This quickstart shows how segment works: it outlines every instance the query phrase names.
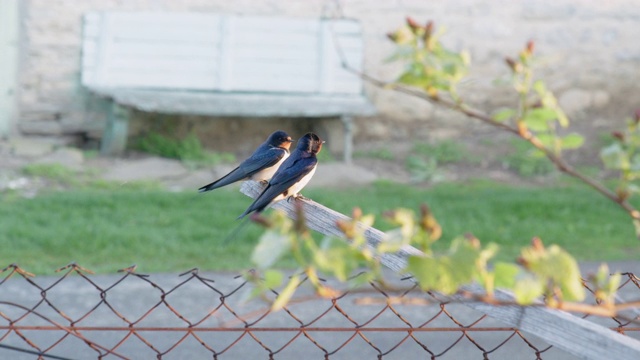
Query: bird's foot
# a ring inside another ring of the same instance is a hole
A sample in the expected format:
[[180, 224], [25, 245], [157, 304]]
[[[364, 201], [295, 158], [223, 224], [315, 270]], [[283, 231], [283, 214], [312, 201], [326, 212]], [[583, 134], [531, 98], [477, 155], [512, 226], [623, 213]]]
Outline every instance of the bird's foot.
[[293, 201], [294, 200], [308, 200], [306, 201], [312, 200], [300, 194], [295, 194], [297, 195], [292, 195], [286, 198], [286, 201], [289, 202]]

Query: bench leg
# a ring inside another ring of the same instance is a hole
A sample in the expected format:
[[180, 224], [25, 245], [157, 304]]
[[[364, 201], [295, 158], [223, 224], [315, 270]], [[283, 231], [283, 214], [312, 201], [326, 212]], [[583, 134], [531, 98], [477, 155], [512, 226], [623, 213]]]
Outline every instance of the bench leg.
[[342, 115], [341, 118], [344, 128], [344, 162], [348, 164], [352, 163], [353, 143], [353, 120], [352, 116], [348, 115]]
[[128, 108], [121, 106], [114, 102], [111, 106], [106, 125], [102, 138], [101, 147], [101, 154], [105, 156], [119, 156], [123, 154], [126, 147], [127, 136], [128, 132], [128, 126], [130, 111]]

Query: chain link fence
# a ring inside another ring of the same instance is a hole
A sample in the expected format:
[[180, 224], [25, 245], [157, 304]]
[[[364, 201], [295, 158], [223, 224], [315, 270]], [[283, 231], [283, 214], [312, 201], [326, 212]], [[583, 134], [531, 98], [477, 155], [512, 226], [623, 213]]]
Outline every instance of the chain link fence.
[[[215, 279], [194, 269], [179, 275], [144, 275], [135, 272], [135, 268], [122, 269], [118, 275], [93, 275], [88, 269], [72, 264], [58, 270], [59, 276], [33, 276], [16, 265], [6, 266], [0, 279], [0, 358], [25, 359], [74, 359], [211, 358], [215, 359], [262, 358], [276, 359], [319, 358], [373, 358], [396, 359], [405, 358], [458, 359], [462, 358], [511, 359], [515, 353], [521, 359], [572, 359], [569, 355], [516, 328], [506, 327], [483, 314], [418, 288], [406, 277], [391, 280], [392, 292], [372, 284], [331, 299], [316, 297], [307, 286], [301, 286], [293, 301], [282, 311], [270, 312], [269, 303], [278, 294], [274, 291], [259, 299], [252, 297], [253, 285], [246, 280], [247, 274], [217, 274]], [[636, 337], [640, 335], [636, 317], [607, 319], [592, 317], [595, 321], [616, 331]], [[639, 280], [628, 272], [620, 290], [637, 299], [640, 294]]]

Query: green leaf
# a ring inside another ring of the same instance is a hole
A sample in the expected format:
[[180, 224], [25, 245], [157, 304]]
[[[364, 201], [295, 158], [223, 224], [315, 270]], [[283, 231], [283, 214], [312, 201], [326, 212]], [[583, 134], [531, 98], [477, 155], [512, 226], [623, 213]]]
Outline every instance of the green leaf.
[[547, 92], [546, 86], [542, 80], [536, 80], [533, 84], [533, 88], [541, 97], [547, 94], [548, 90]]
[[397, 81], [402, 84], [422, 88], [426, 88], [431, 85], [430, 79], [423, 74], [417, 74], [414, 72], [404, 72]]
[[[544, 145], [544, 147], [548, 149], [552, 149], [555, 147], [555, 143], [557, 139], [554, 135], [546, 133], [541, 133], [536, 136], [540, 142]], [[546, 155], [542, 152], [541, 154], [534, 156], [539, 158], [543, 157], [546, 157]], [[536, 149], [534, 150], [536, 150], [540, 150]]]
[[561, 142], [562, 144], [562, 148], [565, 149], [576, 149], [582, 146], [584, 142], [584, 137], [576, 133], [572, 133], [562, 138]]
[[415, 229], [415, 215], [413, 211], [409, 209], [403, 208], [398, 208], [390, 213], [390, 214], [387, 218], [390, 222], [396, 225], [399, 225], [400, 227], [401, 236], [405, 238], [409, 238], [414, 235]]
[[286, 253], [288, 252], [291, 246], [290, 235], [281, 233], [280, 231], [274, 230], [268, 230], [260, 237], [258, 245], [254, 249], [251, 259], [254, 264], [259, 268], [264, 269], [270, 267]]
[[300, 284], [300, 280], [299, 275], [295, 275], [291, 277], [289, 282], [279, 295], [278, 295], [271, 308], [272, 311], [277, 311], [282, 309], [289, 301], [295, 292], [297, 288]]
[[373, 226], [373, 225], [375, 221], [375, 215], [371, 214], [369, 214], [360, 217], [359, 221], [362, 225], [363, 228], [367, 228]]
[[585, 291], [582, 285], [582, 279], [577, 262], [572, 256], [557, 245], [551, 245], [549, 248], [544, 248], [533, 246], [523, 249], [521, 257], [527, 265], [527, 269], [533, 274], [539, 278], [542, 283], [553, 285], [559, 287], [565, 300], [572, 301], [580, 301], [584, 299], [585, 295]]
[[517, 265], [510, 263], [501, 262], [497, 262], [494, 267], [495, 281], [495, 288], [514, 289], [515, 287], [517, 277], [523, 270]]
[[264, 274], [263, 278], [259, 277], [256, 272], [249, 272], [245, 275], [245, 279], [251, 282], [254, 286], [252, 290], [248, 293], [245, 293], [242, 297], [242, 302], [245, 303], [265, 293], [275, 289], [281, 285], [282, 283], [283, 276], [281, 272], [276, 270], [267, 270]]
[[630, 166], [630, 163], [628, 155], [624, 150], [621, 145], [617, 143], [614, 143], [601, 150], [600, 156], [605, 166], [610, 169], [623, 170], [628, 170]]
[[525, 277], [518, 279], [515, 283], [513, 290], [515, 299], [517, 303], [525, 305], [526, 304], [530, 304], [538, 298], [544, 293], [544, 286], [542, 282], [538, 279], [532, 276], [525, 276]]
[[548, 91], [545, 85], [540, 79], [533, 83], [533, 88], [539, 96], [544, 108], [548, 108], [554, 110], [556, 113], [556, 118], [558, 122], [561, 126], [565, 128], [569, 125], [569, 121], [566, 115], [563, 110], [559, 107], [556, 99], [552, 92]]
[[475, 279], [485, 287], [487, 294], [493, 294], [495, 289], [495, 274], [487, 269], [487, 264], [492, 257], [498, 252], [499, 246], [494, 243], [490, 243], [485, 248], [480, 250], [478, 258], [476, 262], [476, 270]]
[[585, 296], [585, 290], [583, 286], [581, 274], [576, 260], [568, 253], [556, 245], [552, 245], [549, 249], [551, 260], [550, 262], [557, 266], [550, 266], [549, 269], [555, 269], [559, 270], [550, 277], [559, 284], [563, 294], [564, 299], [571, 301], [582, 301]]
[[283, 279], [283, 275], [281, 271], [275, 270], [270, 269], [270, 270], [265, 271], [264, 278], [264, 285], [265, 287], [270, 289], [274, 289], [278, 287], [282, 284]]
[[494, 243], [490, 243], [483, 249], [479, 249], [479, 254], [478, 258], [477, 263], [481, 268], [485, 268], [487, 263], [491, 258], [495, 256], [499, 249], [498, 245]]
[[549, 131], [549, 122], [550, 122], [558, 118], [556, 110], [549, 108], [542, 107], [533, 109], [525, 113], [523, 120], [531, 130], [538, 131]]
[[398, 30], [393, 34], [395, 39], [394, 41], [398, 44], [401, 45], [410, 43], [415, 40], [415, 36], [414, 34], [409, 27], [405, 26]]
[[[557, 119], [559, 124], [564, 128], [568, 127], [569, 125], [569, 120], [565, 113], [561, 108], [556, 106], [556, 113], [558, 117]], [[555, 99], [554, 97], [554, 101], [555, 103]]]
[[614, 304], [615, 295], [620, 285], [621, 279], [621, 274], [619, 273], [610, 274], [609, 267], [604, 263], [600, 265], [596, 274], [591, 276], [590, 279], [594, 287], [594, 292], [597, 299], [609, 304]]
[[496, 121], [499, 122], [503, 122], [512, 118], [516, 115], [516, 111], [514, 109], [506, 108], [508, 109], [503, 109], [498, 111], [494, 114], [492, 118]]
[[409, 257], [408, 262], [407, 271], [415, 277], [422, 289], [427, 290], [433, 290], [447, 294], [455, 293], [461, 285], [470, 283], [479, 274], [478, 269], [478, 261], [481, 255], [480, 250], [468, 241], [464, 239], [459, 239], [454, 240], [448, 254], [436, 257], [422, 256], [413, 256]]
[[532, 159], [530, 166], [534, 167], [533, 172], [538, 172], [542, 174], [547, 173], [551, 171], [553, 167], [547, 157], [546, 153], [536, 148], [534, 148], [529, 150], [526, 155]]
[[614, 302], [614, 298], [617, 291], [620, 286], [622, 280], [622, 276], [621, 273], [617, 272], [615, 273], [610, 275], [607, 284], [602, 288], [606, 295], [608, 300], [611, 302]]
[[334, 276], [341, 281], [347, 281], [355, 269], [365, 262], [366, 258], [362, 250], [353, 247], [340, 239], [326, 237], [320, 249], [314, 251], [312, 256], [314, 263], [320, 271]]

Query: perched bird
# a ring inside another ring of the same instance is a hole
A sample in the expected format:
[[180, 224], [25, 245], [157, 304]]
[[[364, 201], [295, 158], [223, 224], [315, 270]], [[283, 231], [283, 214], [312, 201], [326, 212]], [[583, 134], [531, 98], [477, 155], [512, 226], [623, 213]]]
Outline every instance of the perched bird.
[[273, 176], [266, 187], [243, 214], [238, 217], [239, 219], [254, 211], [261, 212], [270, 204], [292, 196], [296, 198], [302, 197], [299, 193], [310, 180], [315, 172], [317, 165], [317, 160], [316, 156], [320, 151], [324, 142], [315, 134], [308, 133], [300, 139], [295, 150], [292, 152], [291, 156], [287, 158]]
[[221, 178], [209, 184], [199, 188], [199, 192], [207, 192], [230, 184], [242, 180], [266, 181], [270, 179], [285, 159], [289, 157], [289, 150], [290, 146], [293, 141], [291, 137], [283, 131], [274, 131], [264, 143], [260, 145], [250, 157], [245, 160], [237, 167], [229, 173]]

